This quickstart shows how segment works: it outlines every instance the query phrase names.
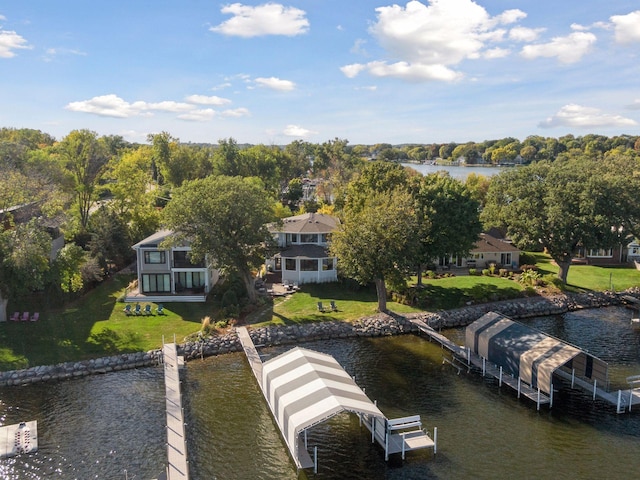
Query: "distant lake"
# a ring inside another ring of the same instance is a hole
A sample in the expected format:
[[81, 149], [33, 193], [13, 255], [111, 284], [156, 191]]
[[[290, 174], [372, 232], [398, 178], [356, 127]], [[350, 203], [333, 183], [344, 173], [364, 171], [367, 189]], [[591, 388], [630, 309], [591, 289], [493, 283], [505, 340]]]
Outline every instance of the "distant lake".
[[498, 174], [506, 169], [514, 167], [479, 166], [438, 165], [407, 163], [403, 163], [402, 165], [413, 169], [424, 175], [435, 173], [439, 171], [444, 171], [448, 172], [450, 176], [459, 180], [465, 181], [469, 174], [473, 173], [489, 177]]

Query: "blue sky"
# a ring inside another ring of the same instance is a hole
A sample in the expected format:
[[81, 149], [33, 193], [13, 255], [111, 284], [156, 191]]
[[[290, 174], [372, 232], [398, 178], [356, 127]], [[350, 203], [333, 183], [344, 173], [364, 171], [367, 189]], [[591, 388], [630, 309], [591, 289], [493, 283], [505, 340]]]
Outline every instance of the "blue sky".
[[287, 144], [298, 139], [319, 143], [338, 137], [353, 144], [461, 142], [534, 135], [557, 137], [567, 134], [640, 134], [640, 1], [587, 0], [428, 0], [393, 3], [383, 0], [304, 0], [228, 3], [199, 0], [33, 0], [0, 2], [0, 127], [36, 128], [61, 139], [73, 129], [88, 128], [102, 135], [121, 135], [130, 141], [144, 142], [147, 134], [165, 131], [184, 142], [213, 142], [233, 136], [239, 143]]

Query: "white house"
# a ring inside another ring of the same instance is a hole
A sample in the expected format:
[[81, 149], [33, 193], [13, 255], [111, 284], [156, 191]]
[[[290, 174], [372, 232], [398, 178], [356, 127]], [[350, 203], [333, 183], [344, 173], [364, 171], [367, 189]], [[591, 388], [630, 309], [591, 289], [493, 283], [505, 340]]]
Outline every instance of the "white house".
[[488, 268], [492, 263], [501, 268], [515, 268], [519, 266], [519, 258], [520, 250], [511, 243], [507, 241], [496, 238], [486, 233], [481, 233], [478, 240], [471, 251], [468, 257], [444, 257], [439, 260], [439, 267], [446, 267], [453, 266], [463, 268], [476, 268], [481, 269]]
[[270, 230], [277, 242], [280, 252], [266, 261], [267, 270], [282, 273], [282, 283], [298, 284], [330, 282], [337, 281], [336, 258], [328, 254], [331, 233], [337, 228], [339, 221], [336, 217], [324, 214], [312, 213], [301, 214], [283, 219], [281, 223], [268, 225]]
[[169, 230], [161, 230], [137, 243], [132, 247], [136, 252], [136, 259], [138, 282], [138, 287], [136, 291], [127, 292], [125, 301], [178, 302], [204, 302], [209, 291], [217, 282], [219, 278], [219, 271], [208, 267], [206, 262], [193, 263], [189, 258], [190, 246], [175, 246], [167, 249], [161, 247], [162, 242], [173, 233]]

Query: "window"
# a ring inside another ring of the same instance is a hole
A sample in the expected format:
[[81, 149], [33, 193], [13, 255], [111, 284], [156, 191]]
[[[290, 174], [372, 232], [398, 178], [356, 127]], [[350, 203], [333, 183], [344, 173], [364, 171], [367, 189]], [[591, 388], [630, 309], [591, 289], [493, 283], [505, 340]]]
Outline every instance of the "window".
[[613, 253], [612, 249], [604, 249], [600, 248], [602, 249], [589, 249], [588, 254], [589, 257], [612, 257]]
[[301, 259], [300, 262], [300, 270], [303, 271], [318, 271], [318, 260], [314, 259]]
[[176, 290], [179, 291], [185, 289], [198, 289], [204, 286], [205, 282], [204, 272], [176, 272]]
[[291, 258], [286, 258], [285, 261], [285, 270], [291, 271], [295, 271], [296, 269], [296, 260]]
[[142, 293], [152, 293], [171, 292], [170, 279], [170, 274], [142, 274]]
[[321, 243], [326, 243], [330, 242], [331, 238], [331, 234], [329, 233], [325, 233], [321, 234]]
[[144, 251], [144, 260], [145, 264], [162, 264], [166, 263], [166, 251]]
[[204, 268], [204, 261], [194, 263], [192, 262], [188, 251], [181, 250], [179, 251], [174, 251], [173, 254], [174, 268], [182, 268], [197, 267]]
[[287, 234], [288, 240], [287, 238], [287, 242], [288, 244], [293, 243], [298, 243], [298, 234]]
[[503, 265], [510, 265], [512, 260], [512, 256], [511, 253], [502, 253], [501, 256], [501, 262], [499, 262]]
[[300, 234], [300, 243], [317, 243], [318, 241], [318, 235], [316, 234]]
[[325, 271], [334, 270], [334, 259], [332, 258], [326, 258], [322, 260], [322, 270]]

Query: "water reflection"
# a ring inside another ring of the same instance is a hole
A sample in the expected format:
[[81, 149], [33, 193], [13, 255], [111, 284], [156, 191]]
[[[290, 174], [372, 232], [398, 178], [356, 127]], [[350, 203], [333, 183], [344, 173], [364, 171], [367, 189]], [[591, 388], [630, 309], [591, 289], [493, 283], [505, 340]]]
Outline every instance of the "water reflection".
[[[189, 363], [184, 386], [191, 478], [207, 480], [258, 479], [395, 479], [634, 478], [640, 446], [640, 413], [616, 415], [614, 407], [592, 402], [590, 396], [560, 390], [552, 408], [537, 412], [533, 403], [517, 398], [513, 392], [475, 374], [460, 373], [442, 362], [442, 349], [420, 337], [410, 335], [384, 338], [311, 342], [303, 346], [333, 355], [389, 418], [420, 413], [425, 427], [439, 429], [438, 455], [425, 451], [411, 452], [403, 463], [397, 456], [385, 463], [382, 449], [371, 443], [369, 431], [360, 427], [356, 416], [344, 413], [311, 429], [308, 443], [319, 447], [319, 474], [296, 471], [243, 354], [230, 354]], [[166, 463], [162, 369], [148, 368], [57, 383], [0, 390], [0, 422], [6, 424], [28, 419], [38, 419], [40, 447], [38, 454], [6, 460], [0, 464], [0, 479], [123, 479], [125, 469], [138, 480], [154, 479]], [[629, 326], [628, 312], [621, 307], [572, 313], [564, 317], [533, 318], [525, 323], [575, 344], [610, 362], [612, 384], [622, 384], [627, 375], [640, 373], [640, 333]], [[463, 339], [462, 329], [443, 332], [457, 342]], [[275, 356], [286, 348], [269, 348], [260, 352], [267, 357]]]

